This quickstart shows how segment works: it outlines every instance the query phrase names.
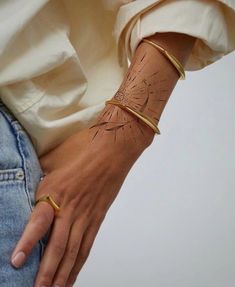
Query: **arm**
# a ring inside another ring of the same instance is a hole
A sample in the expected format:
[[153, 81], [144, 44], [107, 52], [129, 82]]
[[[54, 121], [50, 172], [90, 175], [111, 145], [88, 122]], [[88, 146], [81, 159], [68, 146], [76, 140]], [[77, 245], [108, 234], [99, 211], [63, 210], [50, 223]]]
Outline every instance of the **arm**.
[[[27, 225], [12, 255], [12, 264], [19, 268], [26, 260], [32, 249], [39, 239], [51, 228], [49, 239], [39, 269], [35, 282], [35, 286], [56, 286], [67, 286], [74, 283], [88, 256], [98, 231], [112, 203], [116, 197], [129, 171], [138, 157], [151, 143], [154, 136], [153, 131], [134, 116], [116, 106], [107, 105], [101, 113], [95, 125], [78, 133], [73, 135], [60, 145], [39, 159], [43, 170], [46, 174], [44, 180], [39, 183], [36, 199], [45, 194], [49, 193], [62, 209], [56, 217], [53, 209], [47, 202], [39, 202], [34, 209]], [[121, 86], [114, 97], [129, 102], [158, 120], [171, 93], [179, 77], [175, 69], [158, 50], [145, 43], [141, 43], [137, 50]], [[157, 42], [171, 51], [181, 62], [185, 63], [194, 43], [194, 39], [188, 36], [172, 33], [153, 36]], [[23, 252], [18, 262], [13, 259], [19, 251]]]
[[[138, 110], [151, 117], [158, 123], [165, 106], [178, 80], [179, 76], [177, 70], [161, 52], [147, 43], [141, 42], [136, 51], [129, 68], [120, 87], [113, 98]], [[146, 148], [153, 141], [153, 134], [149, 127], [144, 124], [134, 116], [123, 110], [122, 108], [108, 104], [99, 117], [97, 124], [90, 128], [94, 130], [93, 140], [103, 137], [110, 137], [116, 145], [122, 145], [122, 149], [130, 149], [130, 147], [138, 145], [140, 149]], [[176, 57], [184, 66], [189, 56], [195, 42], [196, 38], [184, 34], [170, 33], [159, 33], [147, 38], [159, 44]], [[128, 145], [123, 144], [128, 137]]]

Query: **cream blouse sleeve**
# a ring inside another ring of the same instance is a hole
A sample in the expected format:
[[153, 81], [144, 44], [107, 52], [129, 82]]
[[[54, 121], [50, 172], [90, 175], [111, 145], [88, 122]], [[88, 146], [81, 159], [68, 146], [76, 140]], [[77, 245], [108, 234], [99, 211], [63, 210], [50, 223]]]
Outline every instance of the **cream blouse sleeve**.
[[151, 35], [157, 32], [177, 32], [187, 34], [197, 38], [191, 54], [185, 67], [186, 70], [196, 70], [201, 69], [221, 58], [235, 49], [235, 0], [222, 0], [218, 1], [206, 0], [160, 0], [156, 1], [146, 0], [136, 0], [122, 5], [119, 9], [115, 26], [114, 33], [118, 46], [118, 50], [119, 62], [121, 66], [125, 65], [132, 59], [135, 50], [139, 43], [143, 38]]

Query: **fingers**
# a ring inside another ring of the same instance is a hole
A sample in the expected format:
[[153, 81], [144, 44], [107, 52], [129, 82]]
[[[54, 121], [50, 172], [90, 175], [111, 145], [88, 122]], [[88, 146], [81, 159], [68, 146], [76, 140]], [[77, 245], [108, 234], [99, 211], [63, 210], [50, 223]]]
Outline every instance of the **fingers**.
[[54, 276], [62, 258], [63, 258], [69, 236], [71, 224], [70, 219], [67, 215], [67, 217], [57, 217], [52, 228], [51, 234], [42, 258], [37, 276], [35, 282], [35, 286], [51, 286]]
[[48, 230], [54, 218], [54, 211], [52, 207], [48, 203], [44, 202], [39, 202], [36, 206], [32, 212], [29, 220], [20, 239], [17, 244], [13, 252], [11, 257], [11, 261], [12, 265], [18, 268], [24, 263], [29, 255], [33, 248], [38, 242], [45, 234]]
[[70, 234], [70, 238], [68, 243], [66, 249], [63, 259], [56, 274], [54, 279], [53, 286], [65, 286], [70, 273], [76, 261], [77, 256], [80, 246], [84, 231], [84, 224], [82, 220], [79, 220], [73, 224]]
[[71, 271], [67, 280], [66, 287], [71, 287], [75, 282], [79, 273], [86, 261], [88, 257], [93, 244], [96, 237], [97, 233], [104, 218], [104, 216], [103, 215], [102, 219], [98, 220], [96, 220], [95, 224], [93, 221], [91, 225], [89, 225], [89, 226], [84, 234], [81, 242], [79, 251], [77, 256], [76, 261]]

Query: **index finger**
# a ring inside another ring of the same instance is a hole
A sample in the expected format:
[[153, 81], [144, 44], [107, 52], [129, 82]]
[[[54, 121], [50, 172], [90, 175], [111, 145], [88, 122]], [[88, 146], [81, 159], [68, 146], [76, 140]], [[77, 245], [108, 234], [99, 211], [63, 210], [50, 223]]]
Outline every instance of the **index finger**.
[[45, 234], [48, 230], [53, 221], [54, 217], [54, 208], [47, 203], [42, 201], [37, 204], [34, 208], [32, 212], [29, 220], [20, 239], [17, 244], [12, 254], [11, 259], [11, 263], [18, 269], [26, 260], [33, 248], [38, 242]]

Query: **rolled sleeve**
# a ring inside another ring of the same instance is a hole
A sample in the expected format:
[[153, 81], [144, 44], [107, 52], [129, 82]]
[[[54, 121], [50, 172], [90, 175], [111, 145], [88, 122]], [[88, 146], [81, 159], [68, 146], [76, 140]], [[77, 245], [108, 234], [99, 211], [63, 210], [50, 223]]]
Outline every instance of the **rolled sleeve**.
[[[163, 1], [155, 1], [133, 12], [133, 2], [123, 7], [123, 10], [120, 9], [117, 21], [115, 34], [118, 44], [119, 62], [121, 67], [125, 61], [131, 60], [138, 45], [142, 39], [158, 32], [174, 32], [183, 33], [197, 38], [197, 39], [185, 67], [186, 70], [199, 70], [216, 61], [235, 49], [235, 4], [230, 1], [182, 0], [167, 0]], [[143, 1], [136, 1], [135, 5], [142, 2]]]

